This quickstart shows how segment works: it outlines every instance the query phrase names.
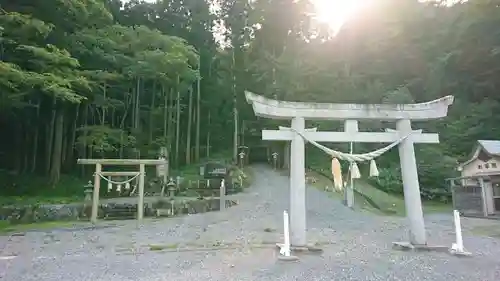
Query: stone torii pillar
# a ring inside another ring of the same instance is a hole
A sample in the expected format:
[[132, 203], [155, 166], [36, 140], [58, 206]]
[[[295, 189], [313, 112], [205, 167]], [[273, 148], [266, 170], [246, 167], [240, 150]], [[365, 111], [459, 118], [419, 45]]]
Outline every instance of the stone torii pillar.
[[[291, 245], [296, 246], [306, 246], [307, 242], [306, 237], [306, 203], [305, 198], [306, 194], [305, 173], [305, 146], [304, 140], [299, 134], [294, 134], [291, 140], [290, 177], [290, 190], [290, 211], [289, 209], [291, 225]], [[305, 119], [301, 117], [292, 118], [291, 128], [300, 132], [305, 132]]]
[[[413, 143], [439, 143], [439, 134], [425, 134], [420, 130], [413, 131], [411, 127], [411, 120], [427, 120], [441, 118], [447, 115], [448, 107], [453, 103], [453, 96], [449, 96], [426, 103], [398, 105], [387, 105], [339, 104], [288, 102], [269, 99], [246, 91], [246, 99], [252, 106], [256, 115], [262, 117], [291, 120], [291, 128], [302, 133], [309, 139], [318, 142], [354, 142], [377, 143], [390, 143], [395, 142], [406, 136], [409, 136], [398, 145], [400, 157], [405, 199], [405, 204], [410, 230], [410, 245], [423, 245], [427, 244], [421, 201], [414, 147]], [[280, 127], [279, 130], [262, 130], [262, 140], [284, 140], [291, 141], [290, 178], [290, 198], [291, 244], [296, 247], [303, 247], [307, 245], [306, 228], [305, 179], [305, 143], [302, 137], [288, 128]], [[318, 132], [314, 129], [305, 129], [305, 119], [322, 120], [344, 120], [346, 124], [344, 132]], [[358, 132], [357, 127], [357, 120], [389, 120], [396, 121], [396, 130], [388, 130], [384, 132]]]

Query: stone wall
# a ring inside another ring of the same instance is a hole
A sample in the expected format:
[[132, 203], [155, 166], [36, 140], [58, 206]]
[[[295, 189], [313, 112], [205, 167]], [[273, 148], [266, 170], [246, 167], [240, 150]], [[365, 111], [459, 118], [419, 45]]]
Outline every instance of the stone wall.
[[[0, 220], [7, 220], [11, 223], [15, 224], [41, 222], [54, 221], [66, 221], [89, 220], [91, 209], [91, 204], [77, 203], [70, 204], [46, 204], [18, 206], [4, 206], [0, 207]], [[149, 204], [144, 204], [144, 217], [165, 216], [165, 212], [160, 210], [174, 210], [173, 215], [193, 214], [219, 210], [219, 198], [215, 199], [206, 199], [179, 201], [175, 201], [172, 208], [172, 203], [166, 199], [162, 199], [155, 203]], [[99, 205], [98, 218], [103, 219], [134, 219], [137, 212], [137, 204], [133, 203], [107, 203]], [[236, 201], [226, 200], [226, 206], [229, 207], [236, 205]]]

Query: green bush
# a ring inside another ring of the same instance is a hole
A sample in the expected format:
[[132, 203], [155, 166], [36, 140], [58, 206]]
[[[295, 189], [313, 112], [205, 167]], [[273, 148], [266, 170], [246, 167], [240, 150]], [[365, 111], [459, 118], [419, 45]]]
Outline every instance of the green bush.
[[[449, 187], [445, 181], [446, 178], [455, 176], [456, 160], [443, 154], [437, 147], [433, 146], [426, 146], [428, 147], [417, 150], [417, 162], [421, 195], [424, 200], [428, 200], [444, 202], [448, 202], [451, 198]], [[403, 194], [403, 187], [399, 163], [390, 165], [390, 168], [379, 168], [379, 177], [370, 179], [369, 182], [377, 188], [392, 194]]]
[[403, 188], [400, 167], [394, 167], [390, 168], [383, 168], [379, 169], [379, 177], [374, 177], [369, 179], [369, 183], [379, 189], [392, 194], [403, 194]]
[[0, 196], [5, 197], [3, 196], [40, 197], [83, 197], [86, 182], [72, 175], [61, 175], [61, 181], [54, 187], [49, 184], [48, 178], [39, 176], [32, 174], [13, 174], [7, 171], [0, 171]]

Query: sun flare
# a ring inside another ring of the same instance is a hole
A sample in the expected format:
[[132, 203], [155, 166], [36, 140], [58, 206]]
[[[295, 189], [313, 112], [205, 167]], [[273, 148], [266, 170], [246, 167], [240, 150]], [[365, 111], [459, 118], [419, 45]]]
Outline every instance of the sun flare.
[[315, 8], [315, 13], [314, 17], [319, 21], [328, 24], [332, 29], [336, 30], [341, 27], [342, 24], [356, 13], [361, 9], [367, 6], [367, 4], [372, 0], [311, 0]]

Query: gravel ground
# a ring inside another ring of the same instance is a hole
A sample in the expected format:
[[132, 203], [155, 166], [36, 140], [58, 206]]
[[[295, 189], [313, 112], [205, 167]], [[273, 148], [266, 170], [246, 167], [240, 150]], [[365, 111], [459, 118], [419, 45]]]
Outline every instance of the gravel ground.
[[[300, 255], [300, 261], [291, 263], [278, 262], [276, 258], [277, 252], [272, 244], [281, 241], [282, 213], [288, 206], [288, 179], [263, 167], [255, 167], [256, 182], [247, 192], [234, 196], [241, 203], [223, 212], [215, 212], [161, 220], [147, 220], [139, 229], [134, 222], [120, 222], [116, 225], [103, 225], [97, 229], [65, 230], [56, 230], [49, 232], [30, 232], [20, 237], [0, 237], [0, 256], [16, 255], [12, 260], [0, 259], [0, 280], [68, 281], [185, 280], [193, 281], [294, 280], [308, 281], [317, 280], [378, 280], [489, 281], [500, 280], [500, 240], [472, 235], [467, 229], [480, 224], [493, 224], [500, 229], [500, 223], [481, 220], [463, 219], [465, 247], [475, 255], [470, 258], [457, 258], [444, 253], [419, 253], [392, 251], [391, 242], [405, 240], [406, 232], [403, 219], [377, 216], [366, 213], [352, 211], [314, 188], [307, 189], [308, 240], [322, 244], [323, 255]], [[450, 246], [454, 239], [451, 215], [434, 215], [426, 217], [430, 243]], [[163, 251], [152, 251], [150, 245], [162, 246]]]

